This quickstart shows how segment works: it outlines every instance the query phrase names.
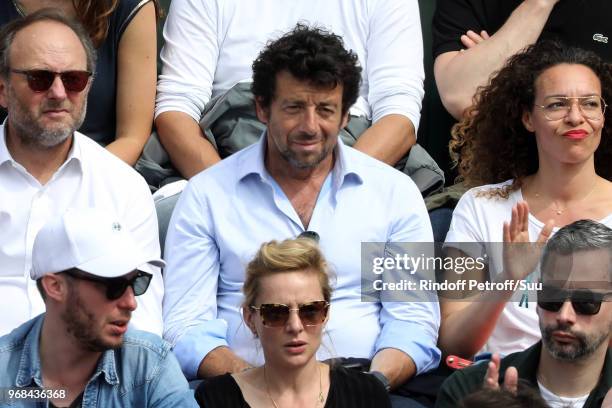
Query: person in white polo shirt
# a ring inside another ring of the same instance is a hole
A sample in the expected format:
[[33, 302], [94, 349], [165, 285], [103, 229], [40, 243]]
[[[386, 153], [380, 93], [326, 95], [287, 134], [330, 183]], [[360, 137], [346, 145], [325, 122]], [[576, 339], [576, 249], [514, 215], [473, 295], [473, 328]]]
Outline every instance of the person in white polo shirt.
[[[0, 104], [8, 109], [8, 117], [0, 129], [0, 310], [5, 311], [0, 318], [0, 335], [6, 334], [19, 325], [44, 311], [44, 304], [34, 284], [29, 278], [33, 243], [37, 233], [47, 220], [64, 212], [67, 208], [100, 207], [108, 210], [125, 220], [125, 227], [132, 232], [141, 249], [150, 257], [159, 257], [160, 251], [155, 208], [146, 183], [134, 170], [85, 136], [75, 131], [81, 125], [86, 109], [86, 99], [92, 80], [91, 73], [95, 71], [95, 51], [87, 35], [79, 25], [55, 11], [48, 9], [34, 13], [6, 25], [0, 34]], [[153, 276], [149, 290], [140, 299], [133, 320], [135, 327], [158, 334], [162, 332], [161, 305], [163, 286], [160, 270], [156, 267], [148, 267]]]

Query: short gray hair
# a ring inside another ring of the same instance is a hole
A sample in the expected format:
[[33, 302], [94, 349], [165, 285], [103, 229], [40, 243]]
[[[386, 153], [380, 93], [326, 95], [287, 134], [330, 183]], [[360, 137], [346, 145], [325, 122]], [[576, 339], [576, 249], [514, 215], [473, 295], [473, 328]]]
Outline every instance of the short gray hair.
[[87, 70], [94, 73], [96, 66], [96, 51], [88, 34], [79, 22], [68, 17], [59, 10], [51, 8], [45, 8], [27, 15], [23, 18], [19, 18], [8, 23], [0, 31], [0, 75], [5, 78], [8, 77], [10, 66], [10, 49], [16, 34], [23, 29], [37, 22], [44, 21], [53, 21], [64, 25], [71, 29], [78, 37], [85, 51], [87, 60]]
[[541, 262], [542, 272], [552, 256], [556, 255], [568, 255], [580, 251], [603, 249], [608, 251], [610, 255], [610, 274], [612, 274], [612, 229], [601, 223], [587, 219], [576, 221], [561, 228], [554, 236], [550, 238], [545, 246]]

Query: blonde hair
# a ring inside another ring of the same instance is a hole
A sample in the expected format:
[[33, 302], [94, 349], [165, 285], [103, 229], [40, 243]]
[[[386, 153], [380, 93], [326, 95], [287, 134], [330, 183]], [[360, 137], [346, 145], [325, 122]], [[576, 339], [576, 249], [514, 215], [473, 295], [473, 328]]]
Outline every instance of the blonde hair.
[[330, 302], [332, 290], [330, 282], [330, 274], [328, 265], [317, 243], [309, 238], [298, 238], [294, 239], [288, 239], [280, 242], [272, 241], [262, 244], [255, 257], [247, 264], [245, 281], [243, 287], [244, 299], [243, 308], [253, 305], [260, 291], [260, 279], [273, 274], [297, 271], [302, 271], [315, 274], [319, 280], [324, 299]]

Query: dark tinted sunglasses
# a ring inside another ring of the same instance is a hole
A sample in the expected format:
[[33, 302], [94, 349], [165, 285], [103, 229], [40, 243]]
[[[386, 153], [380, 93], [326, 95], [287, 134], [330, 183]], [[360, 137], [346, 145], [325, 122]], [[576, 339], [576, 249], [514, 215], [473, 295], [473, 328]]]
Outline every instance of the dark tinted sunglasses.
[[110, 278], [103, 278], [83, 273], [76, 269], [75, 269], [64, 272], [68, 275], [76, 279], [90, 281], [99, 283], [105, 286], [106, 292], [106, 296], [108, 300], [115, 300], [120, 298], [125, 292], [128, 286], [132, 287], [135, 297], [145, 293], [149, 285], [152, 278], [152, 274], [140, 271], [130, 279], [124, 277]]
[[55, 77], [59, 75], [66, 91], [71, 92], [80, 92], [84, 90], [91, 76], [91, 72], [74, 70], [74, 71], [57, 72], [46, 70], [27, 70], [11, 69], [11, 72], [19, 74], [25, 75], [27, 79], [28, 85], [33, 92], [45, 92], [51, 87], [55, 79]]
[[575, 290], [570, 290], [548, 285], [543, 285], [542, 290], [538, 291], [538, 306], [545, 310], [553, 312], [558, 312], [562, 307], [566, 300], [570, 300], [573, 308], [576, 313], [584, 315], [594, 315], [599, 313], [602, 303], [612, 292], [594, 292], [590, 290], [583, 289]]
[[300, 319], [304, 326], [315, 326], [323, 323], [327, 315], [329, 308], [329, 302], [322, 300], [299, 305], [297, 309], [293, 309], [286, 305], [282, 304], [263, 304], [259, 307], [253, 306], [248, 307], [252, 310], [258, 311], [262, 319], [264, 326], [271, 327], [281, 327], [286, 325], [291, 311], [297, 311]]

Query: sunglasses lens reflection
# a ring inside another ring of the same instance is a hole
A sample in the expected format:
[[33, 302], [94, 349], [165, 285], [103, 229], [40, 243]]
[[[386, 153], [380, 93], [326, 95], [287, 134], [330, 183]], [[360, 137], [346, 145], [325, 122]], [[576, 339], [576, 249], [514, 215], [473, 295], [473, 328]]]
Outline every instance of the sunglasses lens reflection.
[[[313, 326], [321, 324], [326, 318], [329, 305], [326, 301], [317, 301], [311, 303], [300, 305], [298, 309], [298, 314], [304, 326]], [[291, 309], [287, 305], [277, 304], [262, 304], [259, 309], [264, 325], [270, 327], [278, 327], [286, 325], [290, 314]]]
[[598, 294], [588, 290], [569, 290], [548, 286], [543, 286], [542, 290], [538, 293], [538, 304], [542, 309], [553, 312], [558, 312], [563, 306], [566, 300], [570, 300], [573, 308], [576, 313], [584, 315], [594, 315], [599, 313], [603, 296], [599, 296]]
[[[26, 71], [27, 78], [29, 87], [36, 92], [43, 92], [48, 90], [52, 85], [55, 79], [56, 73], [51, 71], [43, 70], [34, 70], [30, 71]], [[88, 71], [69, 71], [59, 74], [65, 89], [70, 92], [80, 92], [84, 90], [88, 82], [90, 75]]]

